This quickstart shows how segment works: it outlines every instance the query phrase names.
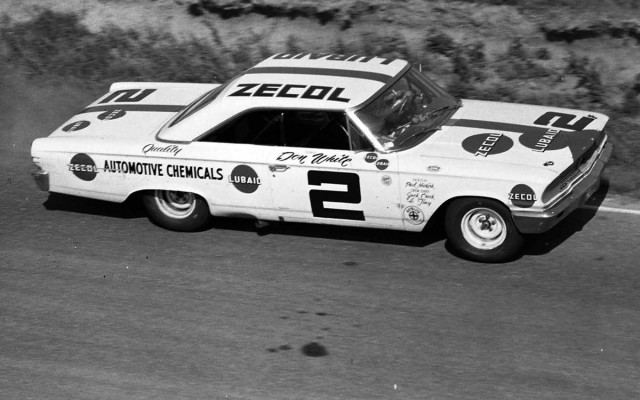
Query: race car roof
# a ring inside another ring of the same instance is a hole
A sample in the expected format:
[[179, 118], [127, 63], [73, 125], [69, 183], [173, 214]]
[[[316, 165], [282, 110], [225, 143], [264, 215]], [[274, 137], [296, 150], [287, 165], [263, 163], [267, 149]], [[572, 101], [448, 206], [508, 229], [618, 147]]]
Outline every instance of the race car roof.
[[235, 115], [248, 110], [269, 108], [292, 109], [343, 110], [359, 106], [364, 103], [409, 67], [408, 61], [356, 55], [321, 54], [311, 53], [281, 53], [273, 56], [259, 63], [230, 81], [212, 102], [178, 123], [170, 125], [159, 133], [158, 138], [162, 140], [191, 141], [195, 132], [203, 133], [202, 129], [208, 130], [227, 120]]
[[289, 106], [307, 108], [343, 109], [356, 106], [367, 100], [403, 70], [408, 65], [406, 61], [372, 57], [306, 53], [292, 54], [285, 53], [272, 56], [244, 72], [231, 86], [225, 97], [251, 97], [246, 103], [250, 105], [261, 97], [272, 98], [267, 102], [272, 105], [276, 99], [278, 106]]

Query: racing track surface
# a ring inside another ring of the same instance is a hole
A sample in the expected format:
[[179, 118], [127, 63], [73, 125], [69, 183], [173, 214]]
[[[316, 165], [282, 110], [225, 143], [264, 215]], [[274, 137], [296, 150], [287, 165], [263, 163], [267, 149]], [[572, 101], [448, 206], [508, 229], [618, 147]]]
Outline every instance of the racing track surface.
[[482, 265], [460, 260], [447, 251], [441, 238], [392, 232], [299, 225], [277, 225], [258, 235], [250, 221], [219, 220], [211, 230], [192, 234], [168, 232], [151, 224], [136, 205], [119, 205], [39, 192], [27, 174], [32, 168], [27, 154], [1, 153], [0, 168], [0, 399], [567, 399], [640, 399], [640, 227], [640, 216], [579, 211], [551, 233], [534, 241], [520, 260], [504, 265]]

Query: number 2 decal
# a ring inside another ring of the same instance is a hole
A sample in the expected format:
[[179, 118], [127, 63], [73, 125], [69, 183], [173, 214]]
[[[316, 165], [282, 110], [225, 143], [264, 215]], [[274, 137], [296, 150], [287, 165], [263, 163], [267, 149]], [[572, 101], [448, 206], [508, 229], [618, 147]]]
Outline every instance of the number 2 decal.
[[596, 117], [591, 116], [583, 117], [572, 123], [572, 122], [577, 116], [572, 114], [568, 114], [556, 112], [547, 112], [538, 118], [534, 123], [535, 125], [551, 126], [562, 129], [567, 129], [576, 131], [580, 131], [586, 128]]
[[130, 89], [126, 90], [119, 90], [112, 93], [103, 100], [98, 103], [101, 104], [107, 103], [112, 101], [115, 102], [138, 102], [142, 100], [152, 93], [156, 91], [156, 89]]
[[310, 200], [313, 217], [355, 220], [364, 221], [365, 217], [363, 211], [357, 210], [349, 210], [325, 207], [325, 202], [329, 202], [353, 204], [359, 204], [361, 201], [361, 194], [358, 174], [353, 173], [322, 171], [316, 171], [312, 170], [308, 172], [308, 181], [309, 185], [318, 186], [325, 184], [338, 184], [347, 186], [347, 191], [341, 191], [313, 189], [309, 191]]

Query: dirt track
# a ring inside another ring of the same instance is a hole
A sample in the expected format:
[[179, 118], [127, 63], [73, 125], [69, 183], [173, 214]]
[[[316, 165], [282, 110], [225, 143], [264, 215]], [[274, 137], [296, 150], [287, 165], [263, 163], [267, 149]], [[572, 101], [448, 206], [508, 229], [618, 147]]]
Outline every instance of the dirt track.
[[562, 228], [534, 241], [520, 261], [503, 265], [480, 265], [461, 260], [448, 253], [441, 238], [406, 235], [392, 232], [277, 224], [265, 235], [257, 235], [251, 223], [237, 220], [220, 220], [212, 230], [193, 234], [171, 233], [151, 225], [136, 204], [118, 205], [38, 192], [27, 173], [31, 168], [27, 153], [1, 152], [0, 171], [0, 395], [3, 399], [52, 399], [426, 399], [628, 399], [640, 397], [640, 315], [638, 255], [638, 217], [582, 211], [570, 217]]

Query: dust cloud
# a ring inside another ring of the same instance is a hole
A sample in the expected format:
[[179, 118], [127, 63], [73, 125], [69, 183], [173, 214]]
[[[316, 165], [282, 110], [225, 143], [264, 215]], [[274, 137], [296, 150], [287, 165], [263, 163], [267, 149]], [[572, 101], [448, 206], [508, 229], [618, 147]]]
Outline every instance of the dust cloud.
[[0, 68], [0, 150], [22, 153], [29, 152], [32, 141], [37, 138], [46, 136], [96, 98], [101, 94], [107, 91], [107, 87], [90, 88], [83, 84], [52, 80], [33, 79], [22, 73], [5, 68]]

